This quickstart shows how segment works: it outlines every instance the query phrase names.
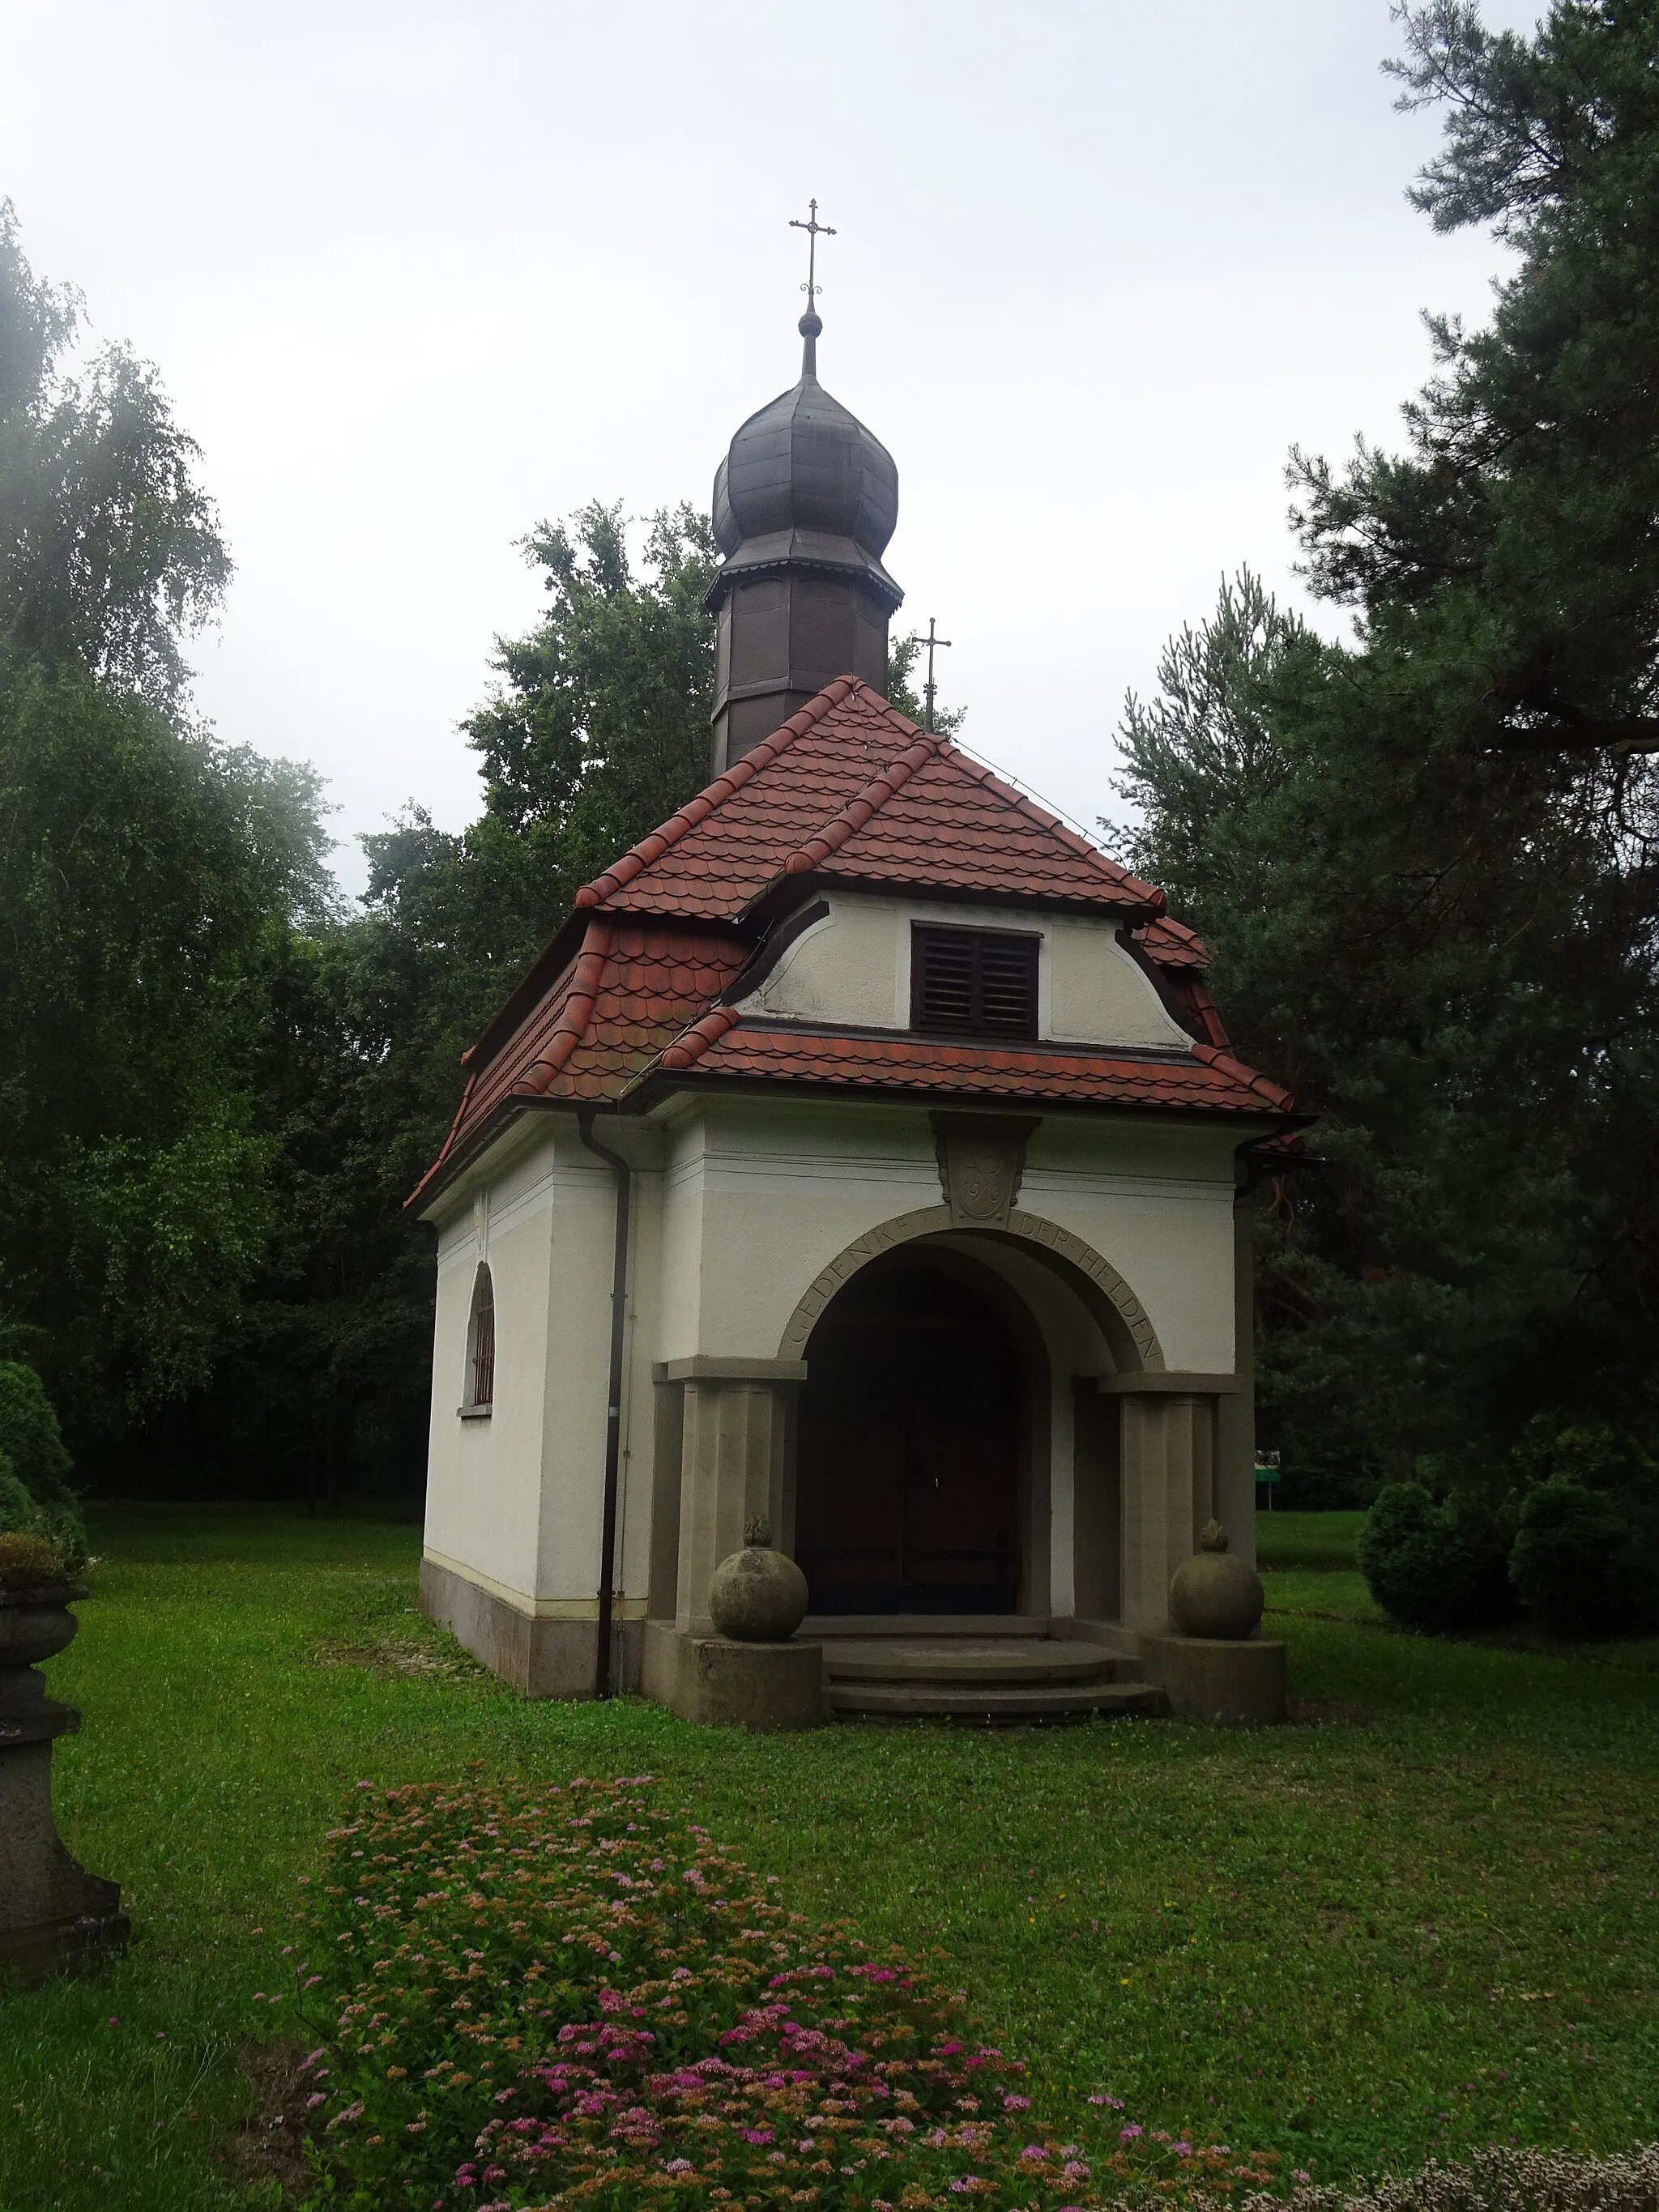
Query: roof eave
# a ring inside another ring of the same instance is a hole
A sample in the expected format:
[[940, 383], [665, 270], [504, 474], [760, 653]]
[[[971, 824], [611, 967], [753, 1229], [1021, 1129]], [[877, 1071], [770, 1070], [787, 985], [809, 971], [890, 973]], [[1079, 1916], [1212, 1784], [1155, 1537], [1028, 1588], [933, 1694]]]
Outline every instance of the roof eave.
[[808, 572], [837, 576], [866, 591], [890, 617], [902, 604], [905, 594], [880, 562], [849, 540], [842, 540], [825, 534], [788, 529], [749, 542], [718, 569], [704, 598], [706, 611], [714, 615], [735, 584], [769, 574]]
[[461, 1064], [474, 1073], [481, 1073], [578, 954], [592, 916], [590, 909], [573, 911], [565, 918], [461, 1057]]
[[695, 1091], [837, 1099], [860, 1103], [972, 1106], [984, 1112], [1020, 1107], [1042, 1114], [1130, 1115], [1211, 1126], [1222, 1123], [1242, 1129], [1241, 1143], [1258, 1142], [1261, 1130], [1287, 1133], [1310, 1127], [1319, 1117], [1311, 1112], [1274, 1109], [1264, 1101], [1259, 1109], [1091, 1100], [1021, 1100], [993, 1093], [944, 1087], [899, 1089], [895, 1086], [741, 1075], [698, 1069], [664, 1070], [659, 1062], [647, 1066], [610, 1097], [579, 1098], [568, 1093], [544, 1096], [513, 1092], [498, 1101], [453, 1151], [436, 1162], [404, 1204], [418, 1218], [429, 1219], [434, 1202], [499, 1143], [515, 1122], [529, 1114], [574, 1113], [586, 1105], [617, 1114], [646, 1114], [677, 1093]]
[[[636, 1078], [616, 1104], [616, 1110], [643, 1111], [676, 1091], [702, 1091], [836, 1098], [868, 1103], [971, 1106], [979, 1111], [1018, 1110], [1046, 1115], [1057, 1113], [1127, 1115], [1213, 1126], [1221, 1122], [1246, 1130], [1289, 1131], [1310, 1127], [1319, 1116], [1301, 1110], [1275, 1109], [1264, 1101], [1259, 1108], [1150, 1104], [1143, 1101], [1024, 1099], [986, 1091], [830, 1082], [807, 1078], [767, 1078], [701, 1069], [695, 1066], [683, 1070], [650, 1069]], [[1258, 1139], [1241, 1136], [1241, 1143]]]
[[452, 1152], [443, 1156], [433, 1165], [403, 1204], [417, 1219], [430, 1219], [434, 1203], [502, 1139], [514, 1124], [527, 1115], [574, 1110], [586, 1104], [616, 1109], [614, 1100], [585, 1100], [565, 1094], [542, 1097], [512, 1091], [495, 1103]]

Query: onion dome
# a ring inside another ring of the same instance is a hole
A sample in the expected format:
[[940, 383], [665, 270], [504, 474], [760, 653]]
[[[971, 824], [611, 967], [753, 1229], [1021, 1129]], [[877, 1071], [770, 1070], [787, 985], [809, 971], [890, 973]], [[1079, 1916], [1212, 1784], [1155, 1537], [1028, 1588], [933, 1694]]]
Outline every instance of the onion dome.
[[806, 568], [846, 574], [865, 584], [888, 614], [899, 605], [903, 594], [881, 563], [897, 520], [897, 476], [893, 459], [878, 439], [817, 382], [815, 344], [823, 325], [810, 308], [798, 325], [805, 341], [802, 378], [795, 386], [749, 418], [737, 431], [715, 477], [713, 503], [714, 537], [726, 558], [710, 593], [710, 605], [718, 605], [730, 582], [758, 571]]

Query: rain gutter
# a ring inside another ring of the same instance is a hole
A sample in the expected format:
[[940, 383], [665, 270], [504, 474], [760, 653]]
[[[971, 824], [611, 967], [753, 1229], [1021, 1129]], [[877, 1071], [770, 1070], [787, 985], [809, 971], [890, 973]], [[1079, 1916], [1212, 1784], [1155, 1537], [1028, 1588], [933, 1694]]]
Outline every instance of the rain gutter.
[[603, 1700], [612, 1695], [612, 1631], [619, 1492], [621, 1400], [623, 1392], [628, 1249], [631, 1195], [631, 1173], [628, 1162], [598, 1139], [593, 1133], [594, 1106], [586, 1104], [577, 1109], [578, 1131], [583, 1146], [610, 1167], [615, 1179], [616, 1194], [611, 1332], [599, 1579], [595, 1696]]

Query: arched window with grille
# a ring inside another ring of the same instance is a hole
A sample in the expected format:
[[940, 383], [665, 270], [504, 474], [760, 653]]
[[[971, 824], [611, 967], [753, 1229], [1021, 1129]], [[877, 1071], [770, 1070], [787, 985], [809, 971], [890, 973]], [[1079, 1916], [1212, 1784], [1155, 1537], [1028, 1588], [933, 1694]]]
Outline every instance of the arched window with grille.
[[488, 1264], [480, 1263], [476, 1275], [469, 1317], [465, 1371], [462, 1409], [464, 1413], [487, 1413], [493, 1407], [495, 1359], [495, 1317], [492, 1277]]

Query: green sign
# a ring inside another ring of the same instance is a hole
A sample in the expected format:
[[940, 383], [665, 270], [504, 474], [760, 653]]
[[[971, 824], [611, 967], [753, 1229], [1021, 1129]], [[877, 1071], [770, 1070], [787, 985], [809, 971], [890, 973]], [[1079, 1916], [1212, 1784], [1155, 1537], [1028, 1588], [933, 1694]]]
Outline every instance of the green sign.
[[1278, 1483], [1280, 1479], [1280, 1469], [1277, 1464], [1266, 1464], [1258, 1462], [1255, 1469], [1255, 1480], [1259, 1483]]

